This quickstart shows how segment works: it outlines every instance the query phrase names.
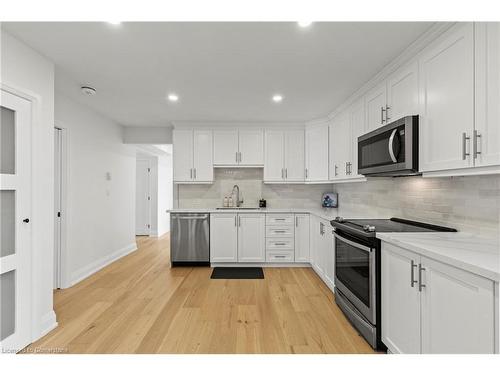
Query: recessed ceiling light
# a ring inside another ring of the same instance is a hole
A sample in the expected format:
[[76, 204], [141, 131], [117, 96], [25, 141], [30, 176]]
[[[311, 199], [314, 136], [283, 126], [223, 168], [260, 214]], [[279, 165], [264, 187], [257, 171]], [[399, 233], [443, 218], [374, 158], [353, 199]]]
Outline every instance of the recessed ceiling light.
[[177, 95], [173, 93], [171, 94], [169, 94], [167, 98], [168, 98], [169, 101], [173, 102], [177, 102], [179, 99], [178, 95]]
[[114, 26], [119, 25], [123, 22], [119, 21], [108, 21], [106, 22], [112, 25], [116, 25]]
[[310, 21], [300, 21], [298, 22], [297, 22], [300, 27], [304, 28], [308, 27], [313, 23]]
[[274, 96], [273, 94], [272, 100], [277, 103], [281, 102], [283, 100], [283, 96], [279, 94], [275, 94]]
[[86, 95], [91, 96], [96, 94], [96, 89], [90, 86], [85, 86], [87, 85], [80, 87], [82, 93]]

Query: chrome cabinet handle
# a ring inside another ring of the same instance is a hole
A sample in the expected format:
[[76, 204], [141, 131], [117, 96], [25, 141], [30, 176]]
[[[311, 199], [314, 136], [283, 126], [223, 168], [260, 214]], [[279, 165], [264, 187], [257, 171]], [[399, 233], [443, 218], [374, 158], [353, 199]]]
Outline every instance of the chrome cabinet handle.
[[278, 258], [284, 258], [287, 256], [283, 255], [276, 255], [273, 257]]
[[386, 111], [385, 109], [386, 117], [386, 122], [391, 119], [388, 114], [389, 113], [389, 109], [391, 109], [391, 106], [390, 108], [387, 104], [386, 107]]
[[471, 153], [465, 152], [467, 151], [467, 147], [466, 146], [467, 140], [470, 140], [470, 136], [469, 138], [465, 132], [463, 133], [462, 134], [462, 160], [466, 160], [466, 157], [471, 155], [469, 154]]
[[334, 175], [337, 176], [338, 174], [338, 167], [336, 163], [334, 166]]
[[238, 226], [241, 227], [241, 218], [238, 214]]
[[422, 283], [422, 271], [423, 271], [427, 270], [423, 267], [422, 267], [421, 263], [419, 263], [419, 267], [418, 271], [419, 277], [418, 283], [419, 281], [419, 292], [422, 292], [423, 288], [427, 286], [426, 285]]
[[237, 226], [237, 220], [238, 216], [236, 214], [234, 218], [235, 220], [235, 224], [234, 222], [236, 228]]
[[393, 142], [394, 142], [394, 138], [397, 132], [397, 129], [394, 129], [389, 139], [388, 148], [391, 159], [395, 164], [397, 161], [397, 159], [394, 153]]
[[196, 168], [194, 168], [194, 179], [197, 179]]
[[287, 179], [287, 168], [285, 168], [285, 179]]
[[286, 233], [286, 231], [284, 230], [274, 230], [274, 233]]
[[285, 221], [285, 219], [283, 218], [275, 218], [275, 221]]
[[237, 164], [238, 161], [238, 152], [235, 152], [235, 160]]
[[348, 162], [346, 162], [345, 165], [345, 174], [348, 175]]
[[276, 246], [284, 246], [287, 244], [283, 242], [279, 242], [281, 243], [275, 243]]
[[481, 154], [481, 151], [478, 151], [479, 139], [481, 138], [481, 134], [479, 134], [477, 130], [474, 130], [473, 135], [473, 155], [474, 159], [477, 159], [477, 155]]
[[193, 170], [191, 167], [190, 172], [190, 179], [193, 179]]
[[384, 112], [387, 110], [383, 108], [385, 107], [381, 107], [381, 123], [382, 125], [385, 121], [384, 116]]
[[295, 226], [298, 227], [298, 216], [295, 216]]
[[308, 170], [306, 167], [305, 172], [305, 177], [307, 180], [308, 176]]
[[413, 289], [414, 285], [415, 284], [417, 283], [417, 280], [414, 280], [414, 270], [417, 266], [413, 260], [411, 260], [411, 284], [410, 284]]

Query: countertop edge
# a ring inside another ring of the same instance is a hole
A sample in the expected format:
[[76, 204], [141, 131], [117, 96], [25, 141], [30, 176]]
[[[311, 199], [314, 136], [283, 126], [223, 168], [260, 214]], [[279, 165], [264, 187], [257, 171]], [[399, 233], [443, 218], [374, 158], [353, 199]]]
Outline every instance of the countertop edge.
[[200, 208], [200, 209], [195, 208], [193, 209], [175, 209], [167, 210], [167, 213], [211, 213], [254, 213], [275, 214], [284, 213], [295, 214], [293, 213], [302, 214], [308, 214], [313, 215], [322, 219], [330, 221], [334, 219], [337, 215], [336, 208], [334, 212], [323, 212], [324, 209], [319, 208], [317, 209], [305, 209], [301, 208], [293, 209], [286, 209], [272, 208], [249, 210], [234, 209], [234, 210], [229, 209], [219, 210], [211, 208], [205, 209]]
[[376, 237], [382, 241], [387, 242], [432, 259], [475, 274], [498, 283], [500, 282], [500, 272], [493, 271], [449, 256], [441, 254], [438, 252], [430, 250], [422, 246], [414, 244], [408, 241], [404, 241], [391, 237], [391, 233], [377, 233]]

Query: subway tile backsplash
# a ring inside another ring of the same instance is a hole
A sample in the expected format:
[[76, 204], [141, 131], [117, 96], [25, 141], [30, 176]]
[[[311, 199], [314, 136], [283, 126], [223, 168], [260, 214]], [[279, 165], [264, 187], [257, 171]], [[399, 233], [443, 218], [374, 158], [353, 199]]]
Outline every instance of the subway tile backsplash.
[[471, 232], [500, 240], [500, 175], [441, 178], [406, 177], [402, 178], [372, 178], [365, 182], [354, 183], [309, 185], [301, 184], [263, 184], [263, 170], [259, 168], [235, 168], [233, 169], [215, 169], [215, 182], [210, 185], [177, 185], [177, 203], [179, 208], [212, 208], [222, 206], [224, 196], [230, 194], [234, 184], [238, 184], [244, 200], [244, 206], [257, 206], [260, 198], [266, 199], [269, 208], [319, 208], [322, 194], [326, 192], [336, 191], [339, 195], [338, 215], [349, 218], [386, 218], [394, 216], [441, 225], [454, 227], [461, 231]]

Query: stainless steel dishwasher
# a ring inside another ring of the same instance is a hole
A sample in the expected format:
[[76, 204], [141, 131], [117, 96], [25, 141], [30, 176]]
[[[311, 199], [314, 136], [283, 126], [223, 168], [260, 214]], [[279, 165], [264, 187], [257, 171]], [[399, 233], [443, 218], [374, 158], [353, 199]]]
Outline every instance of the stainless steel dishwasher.
[[210, 266], [210, 221], [208, 213], [171, 213], [171, 236], [170, 240], [171, 254], [171, 266]]

